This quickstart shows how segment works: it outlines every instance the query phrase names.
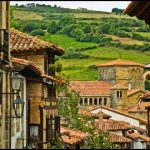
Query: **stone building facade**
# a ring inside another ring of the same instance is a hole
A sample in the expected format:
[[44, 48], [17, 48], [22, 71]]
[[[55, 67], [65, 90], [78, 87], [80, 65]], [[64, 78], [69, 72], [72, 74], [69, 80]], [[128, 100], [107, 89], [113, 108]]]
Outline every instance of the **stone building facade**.
[[57, 104], [55, 84], [55, 71], [50, 71], [49, 73], [50, 67], [50, 65], [55, 64], [55, 55], [62, 55], [64, 52], [64, 50], [55, 45], [41, 40], [35, 37], [30, 36], [17, 30], [13, 29], [12, 28], [10, 35], [11, 51], [11, 55], [14, 57], [21, 59], [25, 59], [25, 60], [33, 62], [37, 67], [40, 71], [40, 76], [30, 77], [27, 78], [27, 90], [28, 112], [27, 118], [28, 122], [28, 143], [32, 142], [30, 140], [32, 136], [36, 136], [39, 137], [39, 148], [47, 148], [47, 146], [46, 141], [47, 143], [46, 134], [46, 118], [49, 117], [54, 117], [58, 115], [57, 112]]
[[120, 84], [126, 86], [130, 89], [139, 89], [144, 90], [144, 81], [143, 77], [144, 71], [144, 65], [134, 62], [126, 60], [118, 59], [104, 64], [98, 65], [97, 65], [99, 72], [99, 80], [102, 81], [106, 81], [112, 83], [113, 85], [118, 84]]
[[144, 65], [136, 63], [136, 62], [129, 61], [127, 60], [118, 59], [104, 64], [97, 65], [99, 73], [99, 80], [101, 81], [105, 81], [110, 83], [114, 86], [112, 87], [111, 88], [111, 103], [113, 108], [118, 109], [126, 108], [132, 104], [137, 102], [138, 101], [138, 97], [142, 94], [142, 92], [137, 94], [137, 91], [144, 91], [144, 76], [143, 78], [144, 70]]

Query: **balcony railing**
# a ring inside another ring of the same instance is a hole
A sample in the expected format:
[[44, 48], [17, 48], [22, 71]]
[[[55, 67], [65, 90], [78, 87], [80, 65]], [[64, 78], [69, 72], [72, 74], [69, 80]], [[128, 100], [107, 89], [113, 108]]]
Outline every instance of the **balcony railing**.
[[5, 29], [0, 29], [0, 61], [5, 64], [9, 64], [9, 43], [8, 39], [9, 35], [8, 31]]

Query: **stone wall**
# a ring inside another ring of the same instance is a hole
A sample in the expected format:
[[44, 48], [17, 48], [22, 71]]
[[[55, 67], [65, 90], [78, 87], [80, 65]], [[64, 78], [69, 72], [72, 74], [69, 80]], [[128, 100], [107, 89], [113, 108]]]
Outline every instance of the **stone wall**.
[[99, 76], [100, 74], [99, 79], [101, 81], [105, 81], [109, 82], [113, 84], [115, 84], [116, 76], [116, 71], [114, 67], [99, 67], [98, 71], [99, 69]]
[[130, 88], [135, 89], [140, 89], [144, 90], [144, 78], [143, 80], [144, 69], [140, 67], [116, 67], [116, 83], [124, 84], [124, 85], [128, 86], [129, 83], [131, 83], [132, 87]]
[[141, 91], [138, 92], [133, 94], [129, 96], [128, 97], [128, 102], [129, 106], [132, 105], [136, 104], [139, 100], [139, 97], [144, 93]]

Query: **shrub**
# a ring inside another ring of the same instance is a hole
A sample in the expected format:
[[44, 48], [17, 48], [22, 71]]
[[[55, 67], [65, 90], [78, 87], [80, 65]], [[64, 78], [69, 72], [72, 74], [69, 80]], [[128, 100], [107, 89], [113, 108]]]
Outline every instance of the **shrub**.
[[36, 36], [41, 35], [39, 36], [44, 36], [46, 32], [45, 31], [41, 29], [36, 29], [38, 30], [34, 30], [30, 33], [32, 36]]

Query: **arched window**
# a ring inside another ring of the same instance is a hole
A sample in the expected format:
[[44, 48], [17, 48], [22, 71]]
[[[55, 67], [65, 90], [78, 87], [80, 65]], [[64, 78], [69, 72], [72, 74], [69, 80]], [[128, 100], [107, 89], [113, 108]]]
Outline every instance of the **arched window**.
[[88, 99], [90, 100], [90, 105], [92, 105], [92, 98]]
[[84, 99], [84, 104], [87, 105], [87, 98]]
[[117, 98], [121, 98], [122, 96], [122, 91], [117, 91]]
[[80, 105], [84, 104], [83, 103], [83, 99], [81, 97], [80, 99]]
[[102, 105], [102, 98], [99, 98], [99, 105]]
[[94, 105], [97, 105], [97, 98], [94, 98]]
[[107, 102], [107, 98], [104, 98], [104, 104], [106, 107]]

